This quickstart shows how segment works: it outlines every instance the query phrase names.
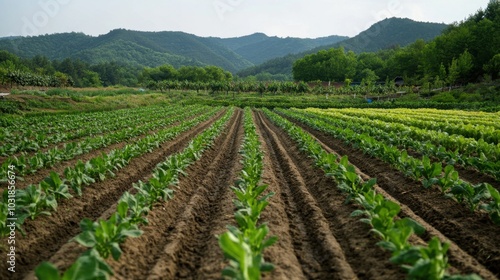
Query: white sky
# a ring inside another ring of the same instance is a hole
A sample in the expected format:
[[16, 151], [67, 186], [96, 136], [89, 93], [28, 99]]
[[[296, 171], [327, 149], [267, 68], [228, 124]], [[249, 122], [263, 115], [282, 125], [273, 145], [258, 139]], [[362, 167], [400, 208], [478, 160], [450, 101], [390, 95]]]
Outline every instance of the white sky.
[[340, 35], [352, 37], [365, 30], [374, 23], [388, 17], [405, 17], [419, 21], [447, 23], [463, 20], [481, 8], [485, 8], [490, 0], [307, 0], [141, 0], [0, 0], [0, 37], [11, 36], [31, 36], [75, 31], [95, 36], [107, 33], [112, 29], [121, 28], [144, 31], [181, 31], [201, 36], [234, 37], [262, 32], [270, 36], [312, 38], [333, 35]]

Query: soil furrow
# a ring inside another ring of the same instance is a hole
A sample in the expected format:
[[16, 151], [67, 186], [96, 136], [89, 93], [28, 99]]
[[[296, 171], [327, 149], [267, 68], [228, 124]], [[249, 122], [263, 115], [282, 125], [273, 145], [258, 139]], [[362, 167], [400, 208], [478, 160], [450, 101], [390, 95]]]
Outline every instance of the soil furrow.
[[[180, 122], [176, 122], [174, 123], [158, 129], [146, 132], [139, 136], [129, 139], [127, 139], [121, 142], [112, 144], [106, 147], [98, 148], [74, 157], [74, 158], [56, 163], [53, 167], [46, 167], [38, 170], [33, 174], [24, 176], [23, 181], [19, 181], [19, 183], [16, 187], [19, 189], [23, 189], [31, 184], [37, 184], [49, 176], [51, 171], [53, 171], [61, 175], [67, 167], [71, 167], [75, 165], [79, 160], [85, 163], [87, 161], [91, 159], [99, 156], [103, 153], [107, 154], [111, 151], [121, 149], [128, 144], [136, 142], [146, 137], [151, 134], [170, 127], [173, 127], [180, 124]], [[195, 117], [190, 117], [185, 120], [189, 120]]]
[[173, 199], [156, 207], [148, 216], [149, 225], [141, 228], [145, 233], [138, 238], [129, 239], [122, 246], [125, 252], [119, 262], [111, 262], [115, 273], [115, 279], [176, 279], [180, 278], [195, 279], [204, 279], [219, 278], [221, 271], [225, 264], [215, 236], [225, 231], [225, 225], [232, 222], [233, 205], [231, 201], [232, 193], [230, 187], [239, 169], [238, 153], [242, 137], [242, 112], [238, 110], [223, 133], [216, 141], [212, 148], [206, 151], [200, 160], [188, 168], [186, 177], [181, 178], [179, 186], [175, 191]]
[[[180, 135], [152, 152], [131, 160], [128, 166], [116, 172], [115, 178], [109, 178], [102, 182], [97, 182], [85, 188], [82, 196], [59, 202], [58, 210], [50, 216], [40, 217], [32, 221], [27, 219], [24, 226], [27, 236], [16, 240], [16, 250], [20, 253], [17, 257], [16, 272], [13, 279], [20, 279], [42, 261], [47, 260], [72, 238], [80, 232], [79, 223], [83, 217], [96, 219], [120, 198], [125, 191], [131, 188], [132, 184], [148, 176], [153, 168], [171, 154], [181, 151], [187, 144], [190, 139], [205, 129], [223, 115], [222, 110], [214, 117], [207, 121], [201, 123], [194, 128]], [[13, 277], [7, 274], [6, 263], [2, 262], [1, 266], [0, 278]]]
[[290, 222], [291, 234], [293, 238], [294, 252], [302, 266], [302, 270], [308, 279], [354, 279], [358, 277], [353, 270], [357, 269], [348, 262], [346, 255], [332, 228], [339, 226], [329, 216], [333, 214], [327, 209], [323, 209], [309, 189], [313, 185], [321, 184], [320, 188], [333, 188], [332, 182], [326, 182], [323, 175], [316, 173], [313, 165], [299, 166], [296, 162], [308, 160], [306, 156], [302, 155], [288, 137], [279, 129], [273, 125], [258, 111], [257, 125], [265, 140], [265, 144], [270, 152], [270, 156], [273, 160], [274, 169], [279, 177], [281, 195], [287, 208], [288, 218]]
[[[500, 250], [496, 244], [500, 244], [500, 235], [498, 235], [498, 226], [494, 225], [485, 213], [473, 213], [463, 206], [450, 199], [445, 198], [438, 190], [421, 188], [421, 183], [411, 179], [381, 160], [367, 156], [357, 149], [348, 146], [340, 140], [336, 139], [329, 135], [311, 128], [296, 121], [289, 119], [310, 133], [325, 145], [340, 154], [348, 156], [350, 162], [370, 177], [375, 177], [379, 186], [400, 203], [402, 203], [410, 209], [420, 218], [441, 233], [448, 239], [454, 242], [457, 246], [475, 259], [494, 274], [500, 275]], [[464, 273], [472, 272], [466, 267]], [[452, 254], [450, 261], [454, 262]], [[460, 267], [460, 264], [452, 264]]]
[[[269, 236], [277, 236], [278, 240], [274, 245], [267, 248], [264, 254], [266, 260], [274, 264], [275, 268], [271, 273], [264, 275], [264, 279], [307, 279], [298, 257], [295, 252], [294, 244], [296, 236], [292, 235], [292, 228], [294, 224], [290, 215], [291, 210], [284, 201], [287, 199], [287, 193], [281, 190], [286, 181], [283, 174], [277, 165], [276, 157], [273, 153], [266, 141], [260, 129], [257, 129], [262, 150], [264, 154], [263, 162], [262, 183], [268, 185], [267, 192], [272, 192], [275, 194], [268, 200], [269, 204], [261, 216], [261, 222], [268, 223], [270, 230]], [[254, 112], [254, 122], [257, 123], [259, 118]]]

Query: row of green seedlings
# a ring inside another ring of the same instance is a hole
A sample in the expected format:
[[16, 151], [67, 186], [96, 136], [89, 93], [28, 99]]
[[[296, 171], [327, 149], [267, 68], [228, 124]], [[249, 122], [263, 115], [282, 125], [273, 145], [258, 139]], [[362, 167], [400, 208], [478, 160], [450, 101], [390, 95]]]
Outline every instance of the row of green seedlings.
[[0, 167], [0, 179], [8, 170], [8, 166], [15, 166], [18, 175], [21, 176], [34, 173], [38, 170], [45, 167], [50, 167], [59, 162], [73, 159], [75, 157], [82, 154], [87, 153], [93, 150], [103, 148], [115, 143], [118, 143], [131, 138], [139, 136], [149, 131], [170, 125], [191, 115], [196, 114], [205, 109], [203, 107], [195, 108], [189, 108], [192, 110], [186, 110], [180, 107], [163, 115], [161, 119], [153, 122], [149, 122], [143, 126], [134, 126], [134, 123], [128, 124], [127, 128], [105, 135], [97, 137], [90, 136], [78, 142], [64, 144], [62, 148], [55, 147], [44, 152], [40, 151], [31, 156], [27, 156], [23, 155], [10, 157], [5, 160]]
[[138, 237], [143, 233], [138, 226], [148, 224], [147, 215], [152, 210], [156, 203], [172, 199], [174, 195], [173, 187], [178, 185], [180, 175], [186, 175], [185, 171], [189, 165], [201, 158], [203, 152], [211, 146], [229, 121], [234, 112], [234, 108], [232, 108], [209, 128], [194, 138], [182, 152], [168, 157], [165, 161], [157, 165], [153, 172], [153, 176], [146, 182], [139, 181], [133, 184], [136, 193], [125, 192], [119, 201], [115, 212], [107, 219], [101, 219], [95, 221], [85, 218], [81, 221], [80, 225], [82, 232], [73, 239], [81, 245], [88, 248], [64, 273], [59, 271], [54, 265], [48, 262], [43, 262], [35, 269], [35, 273], [39, 280], [100, 279], [108, 279], [114, 273], [105, 260], [110, 256], [118, 262], [122, 253], [120, 246], [128, 237]]
[[[0, 155], [7, 156], [18, 152], [33, 151], [37, 151], [41, 148], [47, 147], [50, 144], [56, 144], [62, 141], [70, 140], [87, 136], [94, 136], [100, 134], [123, 129], [128, 129], [148, 122], [160, 120], [172, 114], [168, 110], [164, 110], [157, 114], [153, 111], [146, 111], [141, 113], [136, 116], [130, 112], [125, 116], [112, 116], [116, 114], [110, 114], [109, 120], [99, 119], [94, 119], [83, 121], [88, 126], [84, 129], [78, 129], [70, 134], [59, 131], [55, 134], [50, 135], [49, 132], [52, 128], [48, 128], [43, 131], [36, 134], [30, 130], [22, 132], [22, 138], [18, 141], [14, 141], [20, 135], [13, 135], [6, 131], [3, 132], [7, 133], [0, 136], [6, 138], [6, 142], [13, 141], [12, 143], [6, 143], [0, 151]], [[69, 124], [70, 128], [79, 125], [76, 121]], [[180, 110], [180, 108], [171, 108], [173, 109]]]
[[385, 112], [379, 113], [372, 111], [363, 110], [363, 111], [358, 110], [354, 111], [346, 110], [342, 112], [345, 114], [357, 116], [357, 117], [362, 116], [372, 119], [374, 118], [390, 122], [396, 122], [424, 129], [444, 131], [450, 134], [458, 134], [469, 138], [473, 138], [477, 140], [482, 139], [486, 142], [491, 143], [499, 143], [500, 139], [500, 132], [492, 126], [466, 124], [452, 124], [442, 121], [432, 121], [420, 120], [414, 117], [400, 116], [396, 117]]
[[[58, 201], [65, 199], [69, 199], [73, 197], [70, 191], [70, 187], [76, 195], [82, 196], [82, 187], [87, 186], [93, 183], [97, 180], [103, 181], [108, 177], [115, 177], [114, 172], [123, 168], [134, 158], [140, 156], [157, 148], [163, 143], [172, 139], [181, 133], [190, 129], [201, 122], [208, 119], [221, 108], [213, 108], [207, 112], [193, 119], [150, 135], [133, 144], [130, 144], [119, 150], [113, 150], [106, 154], [102, 154], [84, 163], [80, 160], [72, 167], [67, 167], [64, 171], [64, 175], [63, 179], [58, 173], [52, 171], [49, 176], [37, 185], [30, 185], [23, 189], [16, 189], [16, 228], [24, 235], [22, 226], [27, 218], [33, 220], [41, 215], [50, 215], [52, 211], [56, 212], [58, 205]], [[8, 190], [4, 190], [0, 204], [0, 237], [3, 238], [9, 234], [8, 222], [7, 219], [9, 214], [8, 201]]]
[[445, 162], [452, 164], [456, 163], [463, 166], [471, 166], [477, 168], [481, 172], [490, 174], [496, 178], [500, 178], [500, 164], [498, 160], [500, 157], [500, 146], [486, 142], [482, 139], [476, 140], [472, 138], [466, 138], [461, 135], [449, 135], [448, 133], [432, 130], [427, 130], [415, 127], [409, 127], [403, 124], [378, 120], [373, 120], [362, 117], [351, 116], [329, 111], [323, 111], [315, 109], [308, 109], [307, 112], [313, 112], [314, 117], [331, 122], [342, 127], [348, 127], [361, 133], [367, 133], [374, 136], [379, 140], [395, 145], [406, 147], [411, 147], [417, 151], [425, 154], [432, 155]]
[[396, 109], [388, 111], [381, 109], [372, 109], [371, 112], [389, 113], [395, 116], [410, 116], [419, 120], [423, 120], [439, 122], [445, 122], [463, 125], [471, 124], [472, 125], [480, 125], [491, 126], [500, 129], [500, 123], [497, 123], [499, 117], [492, 113], [487, 113], [478, 111], [472, 112], [456, 110], [436, 110], [438, 109], [429, 110], [425, 109], [415, 110], [404, 108]]
[[149, 109], [140, 111], [136, 110], [121, 111], [112, 113], [108, 112], [104, 113], [98, 118], [94, 117], [78, 117], [78, 115], [71, 116], [67, 115], [62, 119], [59, 115], [58, 119], [64, 120], [63, 124], [50, 123], [50, 127], [45, 126], [40, 121], [35, 128], [24, 128], [20, 126], [13, 125], [12, 128], [5, 128], [0, 131], [0, 139], [5, 144], [0, 147], [0, 155], [5, 156], [13, 155], [17, 152], [30, 151], [36, 151], [48, 145], [83, 137], [89, 135], [94, 135], [119, 129], [128, 126], [132, 123], [140, 124], [141, 119], [145, 121], [149, 120], [154, 113], [153, 107]]
[[408, 155], [406, 150], [402, 151], [395, 147], [381, 142], [366, 134], [359, 134], [348, 128], [344, 129], [309, 115], [304, 115], [294, 111], [278, 110], [278, 112], [295, 119], [317, 130], [325, 132], [345, 141], [353, 144], [353, 146], [360, 149], [365, 153], [378, 158], [390, 164], [401, 171], [407, 176], [421, 182], [424, 188], [438, 187], [445, 196], [467, 206], [471, 212], [481, 210], [486, 211], [494, 224], [500, 225], [500, 192], [488, 183], [471, 184], [460, 179], [458, 173], [451, 164], [444, 167], [441, 162], [432, 162], [429, 157], [424, 155], [421, 160]]
[[223, 252], [225, 257], [229, 260], [229, 266], [222, 271], [222, 276], [232, 279], [260, 279], [262, 272], [272, 271], [274, 266], [264, 260], [263, 251], [277, 241], [277, 236], [266, 237], [269, 232], [269, 227], [265, 223], [257, 224], [261, 214], [269, 203], [268, 200], [274, 193], [263, 194], [269, 185], [259, 185], [263, 167], [263, 153], [260, 148], [260, 143], [253, 120], [251, 109], [247, 106], [244, 111], [244, 127], [245, 135], [241, 150], [243, 167], [240, 175], [240, 179], [235, 182], [235, 186], [231, 187], [237, 198], [233, 201], [237, 209], [234, 215], [238, 227], [229, 225], [227, 231], [218, 237], [219, 245]]
[[[72, 131], [86, 127], [85, 122], [100, 122], [113, 121], [110, 119], [114, 119], [136, 115], [149, 114], [161, 107], [159, 106], [143, 106], [145, 107], [130, 108], [107, 111], [84, 112], [80, 111], [69, 112], [62, 114], [39, 113], [27, 115], [22, 117], [5, 115], [0, 118], [0, 124], [4, 124], [6, 128], [16, 127], [20, 129], [20, 132], [24, 132], [24, 130], [33, 131], [34, 133], [41, 132], [54, 133]], [[1, 119], [6, 119], [6, 121], [1, 122]]]
[[374, 120], [363, 117], [356, 117], [330, 111], [326, 111], [315, 109], [307, 109], [307, 112], [312, 112], [312, 114], [306, 113], [305, 114], [331, 123], [344, 128], [348, 127], [353, 130], [359, 133], [366, 133], [383, 142], [406, 148], [410, 147], [420, 153], [433, 156], [444, 162], [452, 165], [457, 164], [464, 166], [470, 166], [476, 168], [483, 173], [489, 174], [497, 179], [500, 179], [500, 146], [486, 142], [482, 139], [476, 140], [472, 138], [466, 138], [461, 135], [449, 135], [448, 133], [431, 130], [427, 130], [415, 127], [409, 127], [403, 124], [378, 120]]
[[308, 153], [314, 160], [316, 165], [324, 170], [326, 175], [334, 178], [339, 189], [347, 194], [346, 203], [354, 201], [364, 209], [353, 211], [352, 216], [366, 216], [360, 220], [372, 226], [371, 231], [383, 240], [376, 244], [392, 253], [390, 261], [401, 266], [408, 274], [408, 279], [481, 279], [475, 274], [466, 276], [456, 275], [448, 275], [446, 270], [449, 266], [447, 254], [449, 243], [442, 243], [437, 237], [433, 237], [426, 246], [417, 246], [410, 244], [408, 240], [412, 234], [422, 234], [425, 230], [422, 226], [412, 219], [408, 218], [398, 219], [400, 208], [398, 204], [385, 198], [373, 189], [377, 179], [373, 178], [364, 182], [356, 172], [355, 167], [348, 162], [347, 156], [342, 157], [339, 161], [336, 155], [326, 152], [316, 140], [306, 132], [280, 116], [264, 108], [267, 116], [276, 124], [284, 129], [298, 144], [300, 148]]

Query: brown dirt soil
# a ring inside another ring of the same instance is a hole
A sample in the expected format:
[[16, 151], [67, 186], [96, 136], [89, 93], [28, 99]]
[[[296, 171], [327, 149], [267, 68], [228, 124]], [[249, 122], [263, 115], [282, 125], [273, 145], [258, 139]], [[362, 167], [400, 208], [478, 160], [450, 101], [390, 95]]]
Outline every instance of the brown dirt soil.
[[[22, 155], [26, 157], [31, 157], [40, 152], [45, 152], [49, 150], [54, 148], [63, 149], [65, 145], [72, 143], [78, 143], [91, 136], [89, 134], [84, 136], [75, 138], [61, 142], [49, 144], [47, 147], [44, 147], [36, 151], [26, 151], [18, 152], [12, 155], [8, 156], [0, 156], [0, 166], [6, 160], [10, 157], [14, 157], [14, 156], [18, 157]], [[124, 126], [123, 128], [108, 130], [102, 133], [93, 134], [92, 137], [106, 136], [106, 135], [120, 131], [126, 129]], [[173, 125], [177, 125], [179, 123], [175, 123], [170, 125], [159, 128], [156, 130], [148, 133], [152, 133]], [[135, 139], [140, 139], [141, 136], [139, 136], [129, 139], [125, 142], [133, 142], [137, 140]], [[153, 120], [156, 121], [158, 120]], [[142, 126], [144, 125], [139, 125]]]
[[[112, 144], [106, 147], [92, 150], [90, 152], [79, 155], [70, 160], [58, 162], [54, 166], [50, 167], [43, 168], [38, 170], [33, 174], [24, 176], [22, 181], [20, 180], [17, 182], [16, 187], [18, 189], [23, 189], [32, 184], [37, 184], [44, 180], [45, 178], [49, 176], [51, 171], [58, 173], [59, 175], [63, 175], [66, 168], [74, 166], [79, 160], [84, 163], [94, 158], [99, 156], [103, 153], [106, 154], [113, 150], [118, 150], [124, 148], [128, 144], [136, 142], [154, 133], [169, 127], [173, 127], [179, 124], [179, 122], [174, 123], [145, 133], [139, 136], [132, 138], [126, 140], [118, 143]], [[0, 186], [0, 191], [1, 193], [6, 186]], [[195, 117], [190, 117], [185, 120], [189, 120]], [[60, 144], [61, 147], [64, 144]]]
[[485, 213], [472, 213], [465, 206], [445, 197], [436, 189], [423, 189], [420, 183], [411, 179], [381, 160], [365, 155], [362, 151], [348, 146], [340, 140], [294, 121], [298, 125], [313, 135], [324, 145], [342, 155], [347, 155], [351, 163], [356, 166], [364, 173], [371, 177], [375, 177], [380, 188], [428, 224], [433, 229], [428, 231], [428, 240], [432, 231], [441, 234], [456, 245], [457, 252], [462, 250], [475, 260], [463, 260], [461, 256], [457, 256], [451, 253], [449, 255], [451, 264], [456, 267], [463, 273], [475, 272], [487, 279], [496, 279], [500, 273], [500, 242], [499, 227], [493, 224]]
[[226, 225], [234, 223], [233, 218], [234, 208], [232, 202], [233, 194], [230, 188], [238, 173], [241, 168], [239, 152], [243, 135], [242, 116], [242, 111], [238, 110], [223, 133], [216, 141], [212, 148], [204, 153], [201, 159], [188, 168], [186, 177], [182, 178], [172, 200], [158, 205], [148, 214], [149, 225], [141, 228], [145, 233], [138, 238], [127, 240], [123, 245], [124, 254], [118, 262], [111, 262], [115, 273], [114, 279], [212, 279], [220, 277], [221, 271], [225, 265], [223, 256], [215, 236], [224, 232]]
[[[116, 172], [116, 176], [101, 182], [97, 182], [85, 188], [83, 192], [83, 196], [60, 202], [57, 211], [50, 216], [42, 216], [32, 221], [27, 219], [24, 226], [26, 237], [16, 236], [16, 249], [19, 254], [16, 259], [16, 275], [8, 274], [6, 261], [0, 263], [0, 279], [20, 279], [42, 261], [47, 260], [66, 243], [80, 232], [79, 223], [83, 217], [96, 219], [119, 199], [123, 193], [131, 188], [132, 184], [149, 176], [152, 169], [169, 155], [181, 151], [194, 136], [210, 126], [214, 121], [223, 115], [222, 110], [213, 118], [180, 135], [152, 152], [138, 158], [132, 159], [128, 166]], [[5, 253], [3, 248], [1, 254]]]
[[344, 204], [345, 197], [336, 187], [334, 182], [319, 169], [315, 167], [313, 161], [300, 151], [292, 140], [281, 130], [264, 117], [262, 113], [256, 112], [256, 118], [265, 156], [263, 180], [275, 194], [268, 209], [263, 214], [262, 221], [269, 221], [271, 233], [279, 236], [279, 242], [268, 249], [268, 259], [278, 267], [266, 279], [402, 279], [406, 276], [399, 268], [386, 261], [391, 255], [374, 244], [378, 241], [368, 232], [369, 228], [355, 218], [350, 218], [350, 213], [357, 209], [352, 205]]
[[[388, 262], [391, 254], [375, 244], [380, 240], [368, 231], [370, 227], [349, 215], [358, 207], [344, 203], [345, 195], [340, 192], [332, 179], [325, 176], [285, 132], [267, 119], [261, 111], [254, 111], [254, 118], [264, 154], [264, 166], [262, 183], [269, 186], [267, 192], [275, 192], [259, 221], [269, 224], [270, 234], [279, 237], [278, 242], [264, 251], [265, 259], [275, 265], [275, 271], [263, 275], [263, 279], [405, 279], [406, 275], [400, 268]], [[121, 246], [123, 253], [119, 261], [107, 260], [116, 274], [111, 279], [220, 279], [222, 269], [227, 265], [215, 236], [226, 231], [226, 225], [234, 225], [234, 195], [230, 188], [241, 170], [241, 157], [239, 153], [243, 136], [243, 111], [238, 109], [211, 149], [204, 152], [201, 159], [187, 169], [187, 176], [182, 176], [172, 200], [156, 204], [148, 216], [149, 224], [141, 227], [144, 232], [140, 237], [127, 239]], [[357, 171], [363, 178], [376, 177], [378, 181], [377, 191], [402, 205], [401, 217], [409, 216], [423, 224], [428, 233], [422, 237], [412, 236], [411, 243], [423, 244], [433, 236], [453, 241], [449, 255], [453, 273], [477, 273], [486, 279], [498, 279], [499, 264], [498, 231], [485, 215], [471, 214], [466, 208], [446, 199], [436, 190], [423, 190], [418, 183], [406, 178], [401, 173], [380, 161], [369, 157], [324, 134], [307, 128], [328, 151], [349, 156], [350, 162], [358, 167]], [[48, 260], [64, 271], [86, 249], [69, 240], [80, 232], [78, 224], [83, 217], [94, 219], [109, 217], [121, 195], [131, 188], [133, 182], [149, 178], [152, 169], [168, 155], [182, 150], [189, 140], [206, 128], [222, 115], [221, 111], [217, 116], [178, 137], [151, 153], [135, 159], [114, 178], [91, 185], [85, 189], [83, 197], [62, 202], [56, 214], [26, 222], [27, 237], [17, 239], [17, 270], [16, 275], [7, 274], [6, 263], [0, 264], [0, 279], [33, 279], [33, 270], [41, 261]]]

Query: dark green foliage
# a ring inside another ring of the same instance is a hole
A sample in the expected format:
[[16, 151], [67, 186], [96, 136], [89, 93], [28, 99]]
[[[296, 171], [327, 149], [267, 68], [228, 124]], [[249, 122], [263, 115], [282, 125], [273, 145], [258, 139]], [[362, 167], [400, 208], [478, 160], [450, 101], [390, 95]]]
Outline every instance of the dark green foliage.
[[[343, 82], [342, 76], [360, 81], [364, 78], [363, 72], [367, 69], [374, 71], [375, 76], [393, 78], [397, 76], [404, 76], [406, 83], [423, 85], [433, 83], [438, 89], [444, 85], [454, 85], [477, 81], [486, 75], [494, 79], [499, 78], [499, 58], [500, 32], [500, 4], [498, 0], [492, 0], [485, 11], [480, 10], [466, 20], [449, 26], [442, 35], [436, 37], [428, 43], [424, 40], [430, 40], [443, 29], [444, 25], [421, 24], [420, 37], [405, 42], [403, 49], [400, 44], [388, 45], [383, 45], [393, 41], [390, 36], [400, 37], [402, 43], [402, 34], [410, 35], [417, 34], [409, 29], [408, 20], [387, 19], [378, 23], [356, 37], [332, 46], [337, 48], [327, 51], [321, 50], [314, 54], [298, 59], [294, 64], [293, 69], [294, 79], [310, 81], [318, 80]], [[356, 72], [351, 74], [350, 70], [352, 66], [348, 63], [342, 62], [340, 68], [335, 65], [342, 61], [341, 57], [336, 53], [343, 49], [361, 52], [378, 51], [375, 55], [361, 54], [355, 58]], [[446, 102], [454, 101], [451, 96], [441, 96], [437, 100]], [[357, 48], [361, 44], [365, 48]], [[467, 97], [461, 97], [465, 100], [469, 101]], [[470, 97], [470, 102], [476, 99]], [[376, 45], [382, 41], [382, 45]]]
[[[352, 38], [333, 44], [321, 46], [311, 50], [299, 53], [273, 59], [256, 66], [241, 71], [237, 74], [244, 77], [266, 72], [273, 74], [292, 74], [292, 66], [295, 61], [302, 58], [307, 55], [316, 53], [323, 50], [342, 47], [347, 51], [353, 51], [356, 53], [375, 52], [390, 48], [406, 46], [414, 42], [418, 39], [430, 40], [439, 35], [447, 26], [443, 24], [416, 22], [409, 19], [392, 18], [376, 23], [367, 30]], [[387, 77], [379, 73], [375, 68], [370, 68], [375, 71], [379, 77]], [[386, 57], [383, 51], [379, 57]]]

